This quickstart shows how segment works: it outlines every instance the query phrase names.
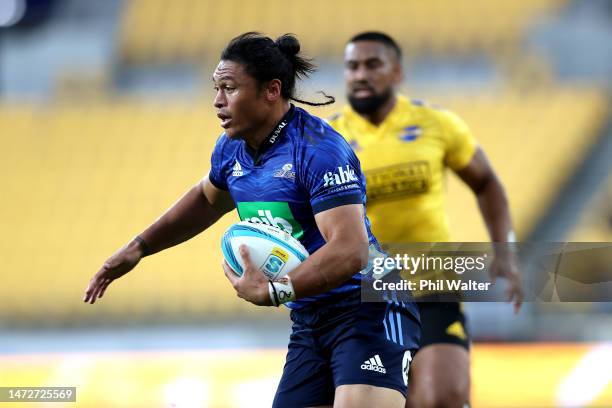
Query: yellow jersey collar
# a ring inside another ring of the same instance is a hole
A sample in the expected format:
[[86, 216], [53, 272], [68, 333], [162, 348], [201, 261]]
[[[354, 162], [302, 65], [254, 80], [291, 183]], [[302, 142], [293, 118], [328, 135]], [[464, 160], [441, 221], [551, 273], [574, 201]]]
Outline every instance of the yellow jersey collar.
[[383, 135], [387, 133], [385, 130], [390, 126], [398, 122], [399, 117], [405, 118], [407, 113], [409, 112], [410, 102], [404, 95], [397, 94], [396, 104], [380, 125], [376, 126], [361, 116], [348, 104], [344, 108], [344, 116], [351, 122], [358, 132], [370, 134]]

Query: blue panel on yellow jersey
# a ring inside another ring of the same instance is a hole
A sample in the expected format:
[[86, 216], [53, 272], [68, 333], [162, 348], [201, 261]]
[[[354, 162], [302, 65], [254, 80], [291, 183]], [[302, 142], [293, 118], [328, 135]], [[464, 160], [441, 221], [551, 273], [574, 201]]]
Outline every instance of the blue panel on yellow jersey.
[[422, 132], [422, 129], [418, 126], [414, 125], [412, 126], [408, 126], [404, 128], [404, 132], [400, 137], [401, 140], [409, 142], [412, 141], [416, 140], [416, 138], [420, 136]]

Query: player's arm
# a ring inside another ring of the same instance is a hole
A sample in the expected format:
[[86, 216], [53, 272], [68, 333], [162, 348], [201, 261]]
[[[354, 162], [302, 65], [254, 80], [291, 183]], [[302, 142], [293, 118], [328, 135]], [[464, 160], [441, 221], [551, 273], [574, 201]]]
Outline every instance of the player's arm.
[[[363, 204], [348, 204], [322, 211], [315, 215], [315, 220], [320, 231], [326, 241], [324, 245], [312, 254], [295, 269], [288, 274], [289, 282], [281, 278], [278, 283], [272, 284], [284, 292], [281, 304], [289, 299], [293, 300], [323, 293], [342, 284], [367, 265], [368, 257], [368, 238], [364, 222]], [[274, 290], [267, 278], [251, 261], [247, 248], [243, 246], [239, 249], [245, 265], [242, 277], [238, 278], [225, 261], [223, 265], [226, 276], [236, 291], [238, 296], [254, 304], [270, 306], [274, 304], [270, 291]]]
[[220, 217], [234, 208], [234, 204], [229, 193], [214, 186], [207, 176], [199, 183], [193, 187], [155, 222], [139, 235], [146, 250], [145, 255], [150, 255], [181, 243], [197, 235], [216, 222]]
[[134, 268], [144, 256], [150, 255], [183, 242], [200, 233], [213, 224], [224, 214], [234, 208], [234, 204], [229, 193], [214, 186], [207, 176], [183, 195], [179, 200], [149, 227], [110, 257], [90, 281], [85, 293], [84, 302], [95, 303], [96, 299], [101, 298], [109, 284], [114, 280], [122, 276]]
[[316, 251], [294, 270], [289, 275], [297, 298], [312, 296], [326, 292], [341, 285], [366, 266], [368, 262], [368, 238], [364, 220], [363, 204], [351, 204], [337, 207], [317, 213], [315, 219], [317, 226], [326, 242], [323, 246]]
[[504, 188], [492, 167], [488, 161], [486, 155], [479, 146], [468, 165], [463, 168], [456, 171], [457, 175], [469, 186], [476, 196], [481, 214], [488, 230], [491, 241], [496, 242], [514, 242], [514, 235], [508, 202]]
[[[483, 150], [479, 147], [466, 167], [455, 171], [459, 177], [469, 186], [476, 196], [481, 214], [488, 230], [491, 240], [495, 243], [510, 243], [515, 241], [508, 201], [502, 184], [489, 162]], [[492, 277], [501, 276], [508, 279], [509, 285], [507, 292], [509, 300], [515, 299], [515, 311], [518, 311], [523, 298], [520, 274], [515, 256], [508, 246], [498, 246], [496, 250], [496, 257], [492, 269]]]

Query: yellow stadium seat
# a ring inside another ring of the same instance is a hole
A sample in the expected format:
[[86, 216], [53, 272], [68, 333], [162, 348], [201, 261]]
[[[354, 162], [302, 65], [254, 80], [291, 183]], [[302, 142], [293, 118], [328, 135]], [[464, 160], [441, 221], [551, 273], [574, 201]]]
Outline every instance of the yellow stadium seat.
[[393, 34], [408, 52], [451, 52], [460, 53], [479, 50], [495, 53], [500, 46], [516, 43], [535, 17], [560, 8], [568, 0], [524, 0], [497, 2], [482, 0], [470, 0], [451, 2], [446, 0], [373, 2], [364, 0], [352, 1], [297, 0], [288, 3], [277, 0], [246, 2], [235, 0], [216, 2], [209, 0], [177, 0], [170, 2], [159, 0], [130, 0], [124, 9], [120, 26], [120, 54], [124, 61], [134, 63], [153, 63], [198, 62], [202, 55], [217, 56], [227, 41], [242, 32], [256, 30], [275, 36], [288, 32], [296, 33], [311, 55], [336, 55], [349, 37], [362, 30], [382, 30]]
[[[213, 317], [228, 314], [270, 313], [270, 309], [255, 307], [237, 298], [222, 272], [219, 242], [223, 230], [238, 218], [235, 213], [227, 214], [219, 224], [185, 244], [144, 260], [135, 271], [114, 284], [100, 304], [92, 307], [81, 303], [80, 299], [90, 277], [114, 251], [150, 223], [209, 171], [211, 150], [220, 131], [208, 94], [199, 103], [142, 103], [126, 100], [105, 101], [78, 106], [62, 104], [44, 108], [25, 106], [0, 106], [0, 132], [3, 148], [0, 170], [10, 175], [5, 185], [0, 220], [4, 232], [0, 237], [0, 251], [5, 269], [0, 295], [3, 300], [0, 317], [15, 321], [21, 318], [70, 322], [101, 319], [167, 321]], [[605, 100], [599, 92], [588, 89], [537, 89], [528, 93], [512, 91], [479, 95], [440, 95], [437, 99], [466, 119], [506, 186], [518, 234], [521, 238], [545, 211], [555, 193], [579, 162], [584, 151], [591, 145], [604, 116]], [[487, 240], [473, 196], [452, 177], [448, 183], [449, 208], [453, 238], [460, 241]], [[310, 110], [320, 116], [328, 116], [339, 107]]]

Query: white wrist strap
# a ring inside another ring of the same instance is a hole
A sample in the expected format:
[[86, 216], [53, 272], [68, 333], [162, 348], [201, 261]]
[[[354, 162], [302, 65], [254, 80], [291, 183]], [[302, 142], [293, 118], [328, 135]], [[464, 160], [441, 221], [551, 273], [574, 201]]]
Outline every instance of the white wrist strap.
[[295, 292], [292, 284], [289, 277], [285, 275], [285, 277], [280, 278], [276, 281], [269, 281], [269, 293], [271, 301], [274, 306], [278, 306], [285, 303], [290, 302], [295, 300]]

